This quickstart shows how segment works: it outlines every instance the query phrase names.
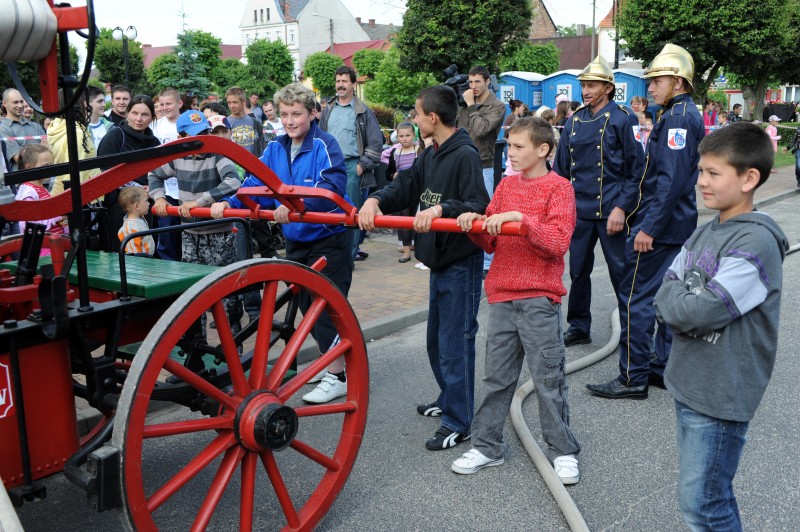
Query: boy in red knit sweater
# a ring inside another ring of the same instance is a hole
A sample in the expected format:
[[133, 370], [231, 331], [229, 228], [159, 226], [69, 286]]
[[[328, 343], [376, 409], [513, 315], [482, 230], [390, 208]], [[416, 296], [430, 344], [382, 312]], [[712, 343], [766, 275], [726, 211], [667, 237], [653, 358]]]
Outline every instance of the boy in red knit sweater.
[[[554, 145], [554, 135], [549, 123], [538, 117], [517, 119], [509, 129], [508, 158], [515, 173], [504, 178], [498, 186], [485, 214], [465, 213], [458, 217], [458, 223], [466, 232], [475, 220], [482, 220], [487, 234], [469, 234], [470, 238], [487, 253], [495, 253], [494, 261], [484, 284], [490, 306], [484, 382], [486, 393], [472, 423], [473, 448], [452, 463], [451, 470], [461, 474], [471, 474], [483, 468], [503, 464], [506, 446], [503, 442], [503, 429], [525, 356], [536, 388], [542, 433], [557, 474], [563, 484], [576, 484], [579, 480], [577, 454], [581, 448], [570, 428], [561, 319], [561, 297], [567, 293], [562, 281], [565, 264], [564, 260], [576, 221], [574, 192], [569, 181], [546, 169], [546, 160]], [[528, 229], [526, 237], [498, 236], [502, 224], [511, 221], [523, 223]]]

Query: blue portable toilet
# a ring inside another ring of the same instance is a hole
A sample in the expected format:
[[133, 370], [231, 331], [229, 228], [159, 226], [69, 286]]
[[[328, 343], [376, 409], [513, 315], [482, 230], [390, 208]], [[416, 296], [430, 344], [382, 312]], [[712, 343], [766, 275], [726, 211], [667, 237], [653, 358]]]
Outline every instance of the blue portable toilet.
[[555, 99], [558, 94], [566, 94], [570, 101], [582, 101], [580, 83], [576, 77], [583, 71], [575, 69], [569, 69], [556, 72], [545, 77], [542, 81], [542, 94], [543, 100], [541, 104], [553, 109], [555, 108]]
[[526, 104], [532, 112], [542, 105], [542, 81], [546, 76], [537, 73], [518, 71], [508, 71], [500, 74], [500, 89], [496, 96], [507, 105], [507, 115], [510, 110], [508, 106], [508, 102], [513, 99], [519, 100]]
[[647, 90], [648, 85], [647, 80], [643, 78], [644, 70], [640, 69], [629, 69], [621, 68], [613, 71], [616, 83], [615, 85], [614, 102], [630, 106], [630, 101], [633, 96], [639, 96], [648, 97]]

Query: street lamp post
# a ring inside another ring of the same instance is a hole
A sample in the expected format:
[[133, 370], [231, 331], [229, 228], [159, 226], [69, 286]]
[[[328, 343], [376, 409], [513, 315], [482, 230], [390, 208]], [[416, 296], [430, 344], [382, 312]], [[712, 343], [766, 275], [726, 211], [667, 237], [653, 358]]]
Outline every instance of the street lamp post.
[[129, 61], [128, 40], [135, 40], [138, 34], [136, 28], [132, 25], [123, 31], [121, 27], [117, 26], [112, 32], [113, 38], [118, 41], [122, 41], [125, 72], [125, 85], [129, 86]]

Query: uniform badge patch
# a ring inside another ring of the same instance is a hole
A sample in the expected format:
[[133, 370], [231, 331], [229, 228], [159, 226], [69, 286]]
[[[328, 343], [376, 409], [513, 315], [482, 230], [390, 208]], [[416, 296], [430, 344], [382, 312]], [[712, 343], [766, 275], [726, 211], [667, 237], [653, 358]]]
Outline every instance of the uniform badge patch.
[[668, 129], [668, 147], [673, 150], [681, 150], [685, 147], [686, 143], [686, 139], [687, 129]]
[[633, 131], [634, 135], [636, 141], [641, 143], [642, 139], [641, 135], [640, 128], [639, 126], [632, 126]]

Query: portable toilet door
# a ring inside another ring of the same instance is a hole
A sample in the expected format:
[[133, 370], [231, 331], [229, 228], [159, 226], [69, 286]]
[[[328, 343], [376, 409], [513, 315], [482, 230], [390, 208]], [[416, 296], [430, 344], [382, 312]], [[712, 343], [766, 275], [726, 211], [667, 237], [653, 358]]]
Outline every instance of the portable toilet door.
[[496, 96], [507, 105], [507, 115], [510, 111], [508, 104], [511, 99], [517, 99], [528, 105], [529, 110], [533, 111], [542, 105], [542, 81], [546, 76], [537, 73], [517, 71], [504, 72], [500, 74], [500, 89]]
[[630, 106], [631, 99], [635, 96], [641, 96], [647, 98], [647, 81], [642, 77], [645, 72], [641, 69], [617, 69], [613, 71], [615, 79], [615, 91], [612, 99], [617, 103]]
[[542, 104], [552, 109], [555, 109], [555, 99], [560, 94], [566, 94], [570, 101], [582, 102], [580, 83], [577, 78], [581, 71], [576, 69], [569, 69], [556, 72], [545, 77], [542, 81]]

